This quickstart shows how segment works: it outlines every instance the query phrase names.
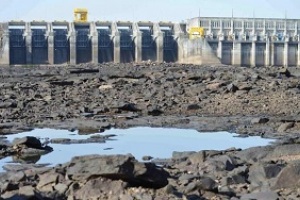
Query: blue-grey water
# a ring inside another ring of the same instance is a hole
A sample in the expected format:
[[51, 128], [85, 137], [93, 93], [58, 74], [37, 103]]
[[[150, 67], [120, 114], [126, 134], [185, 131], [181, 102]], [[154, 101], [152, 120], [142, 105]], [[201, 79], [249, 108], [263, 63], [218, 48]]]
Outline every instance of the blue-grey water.
[[[53, 147], [54, 151], [48, 154], [41, 156], [36, 163], [39, 164], [49, 163], [52, 165], [68, 162], [72, 157], [80, 155], [97, 154], [125, 154], [130, 153], [136, 157], [139, 161], [145, 155], [149, 155], [155, 158], [170, 158], [173, 151], [189, 151], [212, 150], [224, 150], [232, 147], [245, 149], [250, 147], [267, 145], [274, 140], [270, 139], [266, 139], [256, 136], [244, 138], [240, 137], [235, 137], [239, 135], [226, 132], [199, 132], [195, 130], [187, 129], [163, 128], [137, 127], [138, 128], [122, 129], [114, 129], [108, 130], [103, 133], [95, 133], [104, 135], [113, 134], [117, 135], [104, 143], [74, 144], [54, 144], [50, 143], [49, 146]], [[82, 139], [88, 138], [92, 135], [78, 135], [78, 131], [72, 132], [65, 130], [43, 129], [35, 129], [35, 130], [7, 136], [7, 140], [12, 141], [15, 137], [33, 136], [41, 138], [59, 138]], [[14, 158], [8, 157], [0, 160], [0, 167], [8, 163], [14, 162]]]

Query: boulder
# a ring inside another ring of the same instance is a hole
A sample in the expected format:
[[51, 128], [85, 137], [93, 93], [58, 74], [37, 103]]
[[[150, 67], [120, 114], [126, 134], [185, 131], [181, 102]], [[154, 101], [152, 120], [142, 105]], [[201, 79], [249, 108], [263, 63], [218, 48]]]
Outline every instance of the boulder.
[[84, 185], [79, 189], [75, 191], [74, 196], [76, 196], [76, 199], [112, 199], [112, 197], [117, 196], [118, 196], [123, 193], [123, 192], [127, 186], [127, 184], [119, 180], [113, 181], [114, 180], [109, 180], [102, 178], [96, 178], [98, 179], [94, 179], [90, 180]]
[[277, 193], [273, 191], [263, 191], [265, 192], [260, 192], [245, 194], [241, 196], [240, 200], [275, 200], [279, 199], [279, 197]]
[[294, 122], [288, 122], [281, 124], [277, 130], [279, 133], [282, 133], [291, 128], [294, 127]]
[[22, 138], [17, 138], [13, 140], [13, 146], [24, 146], [33, 148], [40, 149], [42, 148], [42, 144], [41, 144], [40, 140], [35, 137], [31, 136], [27, 136]]
[[152, 188], [160, 188], [166, 186], [168, 183], [168, 173], [161, 168], [152, 163], [141, 163], [135, 160], [135, 158], [129, 155], [108, 155], [104, 156], [96, 155], [90, 155], [88, 156], [80, 156], [72, 158], [67, 168], [67, 174], [72, 180], [79, 181], [87, 180], [94, 177], [102, 177], [114, 180], [122, 180], [128, 183], [133, 186], [140, 186]]
[[251, 120], [251, 124], [263, 124], [268, 122], [270, 120], [268, 118], [264, 117], [256, 117], [258, 118], [254, 118]]
[[298, 161], [297, 163], [291, 164], [283, 169], [282, 170], [277, 179], [274, 185], [273, 189], [292, 188], [299, 188], [300, 186], [300, 164]]

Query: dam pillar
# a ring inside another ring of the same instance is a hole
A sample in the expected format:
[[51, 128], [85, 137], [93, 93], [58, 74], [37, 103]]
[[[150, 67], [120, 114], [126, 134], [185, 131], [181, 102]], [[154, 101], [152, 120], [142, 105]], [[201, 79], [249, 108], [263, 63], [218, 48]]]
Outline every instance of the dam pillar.
[[288, 56], [289, 52], [289, 45], [288, 41], [285, 41], [284, 45], [283, 60], [283, 65], [284, 67], [288, 67], [289, 65], [289, 54]]
[[241, 43], [239, 41], [235, 41], [234, 39], [233, 44], [233, 56], [232, 65], [239, 66], [241, 65]]
[[177, 35], [177, 40], [178, 56], [178, 61], [179, 63], [183, 63], [185, 55], [184, 51], [184, 47], [183, 43], [186, 39], [187, 41], [187, 38], [184, 33], [181, 33]]
[[256, 66], [256, 42], [254, 39], [252, 42], [251, 52], [251, 56], [250, 65], [253, 66], [251, 67]]
[[142, 33], [138, 30], [136, 29], [134, 32], [134, 36], [135, 52], [135, 62], [136, 62], [140, 63], [142, 60]]
[[222, 60], [222, 56], [223, 52], [222, 53], [223, 48], [223, 44], [224, 36], [223, 35], [219, 35], [218, 46], [217, 53], [217, 57], [221, 60]]
[[273, 66], [275, 65], [275, 45], [273, 41], [270, 43], [270, 65]]
[[300, 43], [298, 38], [298, 45], [297, 58], [297, 66], [300, 67]]
[[26, 23], [25, 28], [25, 38], [26, 54], [26, 64], [32, 64], [32, 34], [31, 27], [30, 23]]
[[164, 54], [163, 45], [163, 38], [164, 36], [162, 32], [158, 33], [157, 32], [156, 39], [156, 46], [157, 58], [157, 62], [162, 63], [163, 61], [163, 56], [164, 58], [163, 52]]
[[0, 35], [0, 64], [10, 65], [10, 47], [9, 42], [10, 44], [9, 37], [9, 32], [8, 25], [6, 22], [5, 24], [1, 24], [1, 31], [0, 29], [2, 35]]
[[91, 33], [90, 32], [91, 37], [92, 51], [92, 63], [97, 64], [98, 64], [98, 59], [99, 61], [98, 57], [99, 53], [98, 54], [99, 49], [98, 40], [98, 33], [96, 29], [96, 25], [94, 22], [90, 24], [91, 28], [90, 27]]
[[76, 63], [77, 58], [75, 57], [77, 56], [76, 53], [76, 34], [74, 26], [74, 23], [71, 23], [70, 26], [69, 36], [70, 48], [70, 61], [69, 61], [71, 65], [75, 65]]
[[271, 64], [271, 51], [270, 53], [271, 49], [270, 40], [268, 36], [267, 38], [266, 43], [266, 47], [265, 62], [265, 66], [270, 66]]
[[164, 52], [164, 33], [161, 31], [160, 26], [158, 23], [155, 23], [153, 27], [154, 31], [154, 35], [156, 46], [156, 56], [157, 60], [155, 60], [159, 63], [162, 63], [164, 60], [163, 61], [164, 55], [163, 56]]
[[54, 50], [55, 52], [54, 45], [54, 33], [50, 24], [48, 23], [47, 27], [48, 31], [48, 35], [47, 33], [48, 37], [48, 60], [49, 64], [53, 65], [54, 63]]
[[114, 44], [114, 63], [120, 63], [120, 56], [121, 58], [120, 51], [120, 33], [118, 32], [116, 32], [114, 36], [113, 42]]

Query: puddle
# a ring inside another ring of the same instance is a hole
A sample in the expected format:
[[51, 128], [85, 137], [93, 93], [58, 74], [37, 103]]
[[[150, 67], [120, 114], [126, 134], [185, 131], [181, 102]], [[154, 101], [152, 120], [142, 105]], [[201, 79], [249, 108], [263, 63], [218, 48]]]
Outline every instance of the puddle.
[[[141, 160], [143, 156], [148, 155], [157, 158], [170, 158], [173, 151], [189, 151], [212, 150], [223, 150], [233, 147], [245, 149], [250, 147], [267, 145], [274, 141], [273, 139], [264, 139], [258, 136], [244, 138], [240, 137], [236, 134], [232, 134], [227, 132], [205, 132], [201, 133], [195, 130], [167, 128], [160, 128], [138, 127], [139, 128], [121, 129], [114, 129], [108, 130], [103, 133], [96, 133], [102, 135], [117, 135], [104, 143], [63, 144], [57, 144], [49, 143], [48, 145], [53, 147], [54, 151], [48, 154], [38, 157], [32, 158], [31, 161], [38, 164], [50, 163], [52, 165], [68, 162], [72, 157], [80, 155], [97, 154], [125, 154], [130, 153], [136, 157], [136, 159]], [[7, 140], [12, 141], [15, 137], [34, 136], [42, 139], [46, 137], [50, 139], [55, 138], [85, 139], [90, 137], [93, 135], [78, 135], [78, 132], [72, 132], [65, 130], [43, 129], [35, 129], [35, 130], [7, 136]], [[16, 162], [21, 162], [22, 160], [12, 157], [8, 157], [0, 160], [0, 168], [7, 163]]]

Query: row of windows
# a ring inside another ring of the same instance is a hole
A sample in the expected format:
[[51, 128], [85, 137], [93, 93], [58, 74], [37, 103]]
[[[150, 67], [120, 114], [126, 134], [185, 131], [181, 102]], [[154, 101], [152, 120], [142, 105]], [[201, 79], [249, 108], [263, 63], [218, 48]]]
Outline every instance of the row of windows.
[[[289, 30], [297, 28], [296, 27], [296, 22], [290, 22], [278, 21], [280, 22], [269, 21], [263, 22], [265, 21], [256, 21], [254, 22], [255, 28], [262, 29], [264, 28], [269, 29], [274, 29], [274, 28], [282, 30], [286, 28], [285, 27], [286, 25], [288, 30]], [[210, 25], [210, 21], [211, 23], [211, 27], [214, 28], [220, 28], [222, 22], [223, 28], [231, 28], [232, 24], [231, 20], [222, 21], [218, 20], [210, 20], [212, 21], [206, 20], [200, 20], [200, 26], [208, 28]], [[253, 21], [233, 21], [233, 24], [234, 28], [240, 28], [245, 27], [243, 28], [249, 29], [253, 28]], [[300, 21], [298, 26], [299, 28], [300, 26]]]

